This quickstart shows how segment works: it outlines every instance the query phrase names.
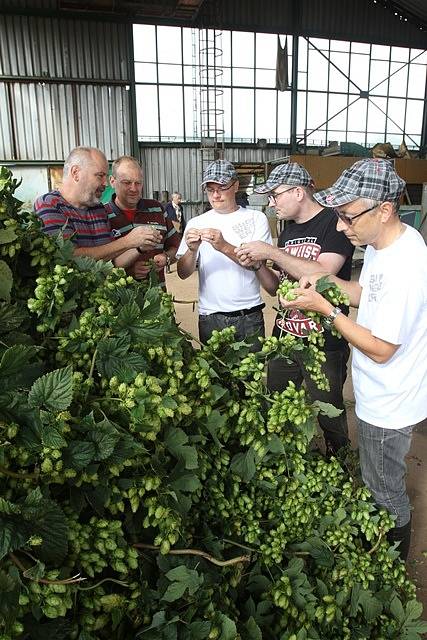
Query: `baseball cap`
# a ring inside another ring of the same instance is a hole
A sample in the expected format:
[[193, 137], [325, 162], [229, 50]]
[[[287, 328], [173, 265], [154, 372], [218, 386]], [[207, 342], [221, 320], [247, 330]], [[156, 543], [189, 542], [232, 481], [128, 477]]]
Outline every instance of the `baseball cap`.
[[226, 160], [215, 160], [207, 166], [203, 174], [203, 179], [201, 183], [202, 186], [209, 182], [213, 182], [219, 184], [224, 185], [233, 180], [239, 179], [237, 173], [233, 164]]
[[285, 164], [280, 164], [273, 169], [265, 183], [257, 186], [254, 190], [257, 193], [266, 193], [271, 191], [280, 185], [299, 186], [313, 186], [313, 179], [305, 168], [297, 163], [287, 163]]
[[366, 198], [383, 202], [397, 202], [405, 189], [405, 181], [397, 174], [391, 161], [383, 159], [374, 158], [360, 160], [345, 170], [333, 185], [329, 188], [315, 193], [314, 197], [322, 206], [331, 208], [347, 204], [359, 198]]

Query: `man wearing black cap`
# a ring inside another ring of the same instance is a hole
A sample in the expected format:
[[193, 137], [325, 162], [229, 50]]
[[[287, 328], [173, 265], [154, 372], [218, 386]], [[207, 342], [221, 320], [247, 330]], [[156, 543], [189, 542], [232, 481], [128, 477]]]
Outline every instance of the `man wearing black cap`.
[[[271, 243], [271, 236], [266, 216], [256, 210], [240, 207], [236, 203], [236, 194], [239, 188], [239, 181], [234, 166], [226, 160], [216, 160], [208, 165], [203, 175], [202, 185], [206, 190], [212, 209], [188, 221], [185, 234], [177, 253], [179, 257], [177, 268], [178, 275], [183, 279], [189, 277], [195, 270], [198, 262], [199, 288], [199, 335], [201, 342], [206, 343], [214, 329], [220, 330], [229, 326], [235, 326], [237, 341], [265, 335], [264, 320], [262, 310], [264, 306], [260, 293], [260, 285], [258, 279], [259, 265], [253, 265], [247, 268], [241, 266], [234, 252], [235, 248], [242, 243], [257, 239]], [[256, 338], [253, 342], [253, 350], [259, 350], [261, 346]]]
[[301, 280], [301, 288], [296, 290], [297, 298], [291, 302], [281, 301], [284, 307], [318, 311], [353, 345], [352, 373], [356, 405], [360, 460], [363, 481], [371, 491], [377, 504], [385, 508], [396, 518], [395, 527], [389, 533], [390, 541], [399, 541], [401, 556], [406, 559], [409, 549], [411, 529], [410, 506], [405, 484], [405, 457], [409, 450], [413, 427], [427, 417], [427, 248], [421, 235], [414, 229], [402, 223], [398, 215], [399, 201], [405, 185], [388, 160], [368, 159], [357, 162], [344, 172], [332, 187], [315, 195], [316, 200], [324, 206], [335, 208], [338, 228], [355, 246], [367, 245], [363, 268], [358, 282], [348, 282], [332, 277], [348, 294], [352, 305], [359, 308], [356, 322], [345, 316], [315, 291], [314, 283], [321, 274], [313, 274]]
[[[249, 265], [256, 261], [263, 261], [259, 274], [260, 283], [272, 296], [276, 293], [280, 279], [288, 275], [293, 279], [325, 269], [349, 281], [351, 274], [351, 260], [354, 248], [344, 236], [336, 231], [336, 217], [333, 211], [325, 209], [314, 200], [313, 180], [305, 168], [296, 163], [280, 164], [272, 171], [266, 183], [257, 187], [255, 192], [268, 194], [271, 203], [275, 208], [278, 219], [288, 221], [278, 240], [278, 248], [258, 241], [246, 243], [235, 251], [243, 265]], [[347, 419], [343, 397], [343, 386], [346, 379], [349, 348], [346, 341], [332, 335], [330, 331], [325, 331], [325, 358], [324, 369], [329, 381], [330, 391], [319, 390], [306, 370], [301, 358], [296, 354], [294, 363], [278, 358], [269, 362], [267, 383], [270, 391], [283, 391], [291, 380], [299, 387], [304, 381], [313, 400], [327, 401], [343, 411], [335, 419], [319, 414], [319, 423], [323, 431], [326, 444], [327, 453], [334, 453], [349, 443]], [[290, 310], [285, 318], [281, 313], [276, 317], [273, 335], [277, 337], [288, 333], [306, 339], [313, 327], [313, 321], [298, 310]], [[267, 259], [273, 260], [274, 270], [264, 266]], [[318, 330], [324, 331], [319, 325]]]

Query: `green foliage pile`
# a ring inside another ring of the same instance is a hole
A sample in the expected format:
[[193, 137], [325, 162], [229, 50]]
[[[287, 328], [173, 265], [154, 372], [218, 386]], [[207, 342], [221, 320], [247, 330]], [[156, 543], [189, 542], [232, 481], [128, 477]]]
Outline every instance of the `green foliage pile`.
[[334, 458], [329, 461], [309, 449], [320, 405], [312, 405], [303, 391], [290, 386], [282, 394], [267, 395], [262, 378], [266, 359], [278, 354], [287, 356], [299, 348], [310, 360], [310, 349], [294, 338], [265, 339], [261, 353], [252, 354], [244, 343], [236, 343], [232, 329], [214, 335], [207, 347], [197, 350], [175, 323], [170, 297], [157, 287], [138, 283], [110, 264], [73, 258], [70, 243], [43, 237], [37, 219], [22, 210], [13, 195], [17, 183], [3, 167], [0, 180], [0, 639], [159, 640], [264, 640], [417, 639], [427, 626], [419, 620], [421, 609], [396, 550], [388, 545], [384, 536], [392, 524], [388, 515], [376, 510], [368, 494]]

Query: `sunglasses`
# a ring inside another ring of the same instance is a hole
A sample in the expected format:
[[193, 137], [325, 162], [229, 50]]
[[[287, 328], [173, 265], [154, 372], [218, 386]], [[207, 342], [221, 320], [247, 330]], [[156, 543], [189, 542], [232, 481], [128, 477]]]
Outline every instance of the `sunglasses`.
[[347, 225], [350, 226], [353, 224], [353, 221], [365, 214], [375, 209], [381, 205], [377, 204], [368, 208], [356, 215], [350, 217], [345, 214], [340, 212], [337, 210], [335, 210], [337, 217]]

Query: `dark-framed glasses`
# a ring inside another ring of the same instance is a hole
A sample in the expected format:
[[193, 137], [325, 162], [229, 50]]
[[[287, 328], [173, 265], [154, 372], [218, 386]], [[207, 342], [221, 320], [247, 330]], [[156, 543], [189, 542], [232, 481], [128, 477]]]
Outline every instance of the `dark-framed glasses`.
[[274, 204], [277, 204], [277, 198], [284, 193], [290, 192], [291, 191], [297, 188], [298, 187], [292, 187], [279, 192], [272, 192], [269, 194], [268, 195], [269, 200], [272, 200]]
[[351, 216], [351, 217], [341, 212], [336, 209], [335, 210], [337, 217], [347, 225], [350, 226], [353, 224], [353, 221], [365, 214], [375, 209], [381, 205], [377, 204], [375, 205], [370, 207], [355, 215]]

